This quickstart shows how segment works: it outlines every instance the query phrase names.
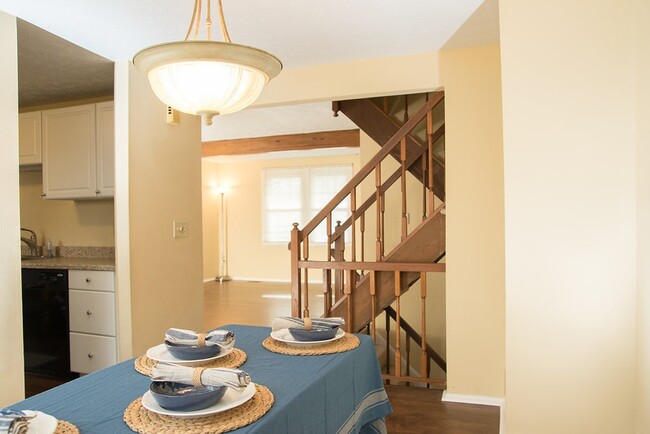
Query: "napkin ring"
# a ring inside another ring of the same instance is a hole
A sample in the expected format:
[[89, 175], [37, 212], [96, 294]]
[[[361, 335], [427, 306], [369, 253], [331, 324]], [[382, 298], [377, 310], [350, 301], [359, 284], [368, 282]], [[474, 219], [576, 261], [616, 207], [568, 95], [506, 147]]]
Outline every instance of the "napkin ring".
[[304, 320], [304, 329], [308, 331], [312, 329], [312, 321], [310, 317], [305, 317]]
[[192, 382], [195, 387], [202, 387], [203, 385], [201, 378], [203, 372], [206, 368], [202, 367], [198, 367], [193, 369], [192, 374]]
[[206, 345], [206, 334], [204, 333], [198, 333], [197, 336], [198, 343], [198, 347], [205, 347]]

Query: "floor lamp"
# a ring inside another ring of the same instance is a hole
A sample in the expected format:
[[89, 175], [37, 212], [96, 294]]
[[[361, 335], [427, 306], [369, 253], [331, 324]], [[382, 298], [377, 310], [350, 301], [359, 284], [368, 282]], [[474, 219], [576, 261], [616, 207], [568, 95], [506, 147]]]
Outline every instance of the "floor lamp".
[[220, 220], [219, 236], [220, 246], [220, 275], [216, 277], [216, 281], [222, 282], [229, 281], [232, 279], [228, 274], [227, 269], [227, 254], [226, 231], [227, 227], [226, 225], [225, 202], [225, 196], [226, 190], [224, 187], [220, 187], [218, 191], [220, 194], [221, 199]]

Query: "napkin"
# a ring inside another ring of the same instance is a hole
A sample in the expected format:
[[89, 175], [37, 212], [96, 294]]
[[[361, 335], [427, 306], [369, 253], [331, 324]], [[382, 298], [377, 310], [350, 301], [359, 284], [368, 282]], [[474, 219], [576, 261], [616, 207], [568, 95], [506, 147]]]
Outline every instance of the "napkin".
[[165, 334], [165, 340], [176, 345], [191, 346], [212, 346], [217, 345], [225, 349], [231, 349], [234, 345], [235, 337], [233, 332], [225, 330], [213, 330], [207, 333], [198, 333], [194, 331], [174, 328], [169, 328]]
[[26, 434], [28, 431], [28, 420], [35, 416], [27, 416], [23, 411], [5, 410], [0, 410], [0, 434]]
[[242, 390], [251, 382], [250, 375], [246, 372], [238, 369], [220, 368], [206, 368], [182, 366], [163, 362], [160, 362], [152, 367], [152, 381], [168, 381], [186, 384], [192, 384], [198, 387], [203, 386], [227, 386], [238, 390]]
[[[293, 317], [278, 317], [273, 319], [272, 324], [272, 330], [275, 331], [286, 328], [298, 328], [305, 329], [305, 323], [304, 319]], [[311, 329], [316, 330], [329, 329], [335, 326], [345, 324], [345, 319], [338, 317], [330, 317], [326, 318], [321, 318], [311, 319]]]

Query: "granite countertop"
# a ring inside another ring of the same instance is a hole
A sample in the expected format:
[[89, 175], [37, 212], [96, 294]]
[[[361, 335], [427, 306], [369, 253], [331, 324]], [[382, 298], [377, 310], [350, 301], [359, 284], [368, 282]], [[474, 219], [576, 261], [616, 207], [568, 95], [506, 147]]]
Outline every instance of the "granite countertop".
[[115, 271], [115, 259], [106, 257], [54, 257], [52, 258], [40, 258], [26, 259], [21, 261], [22, 268], [39, 269], [37, 268], [50, 269], [67, 269], [84, 270], [107, 271]]

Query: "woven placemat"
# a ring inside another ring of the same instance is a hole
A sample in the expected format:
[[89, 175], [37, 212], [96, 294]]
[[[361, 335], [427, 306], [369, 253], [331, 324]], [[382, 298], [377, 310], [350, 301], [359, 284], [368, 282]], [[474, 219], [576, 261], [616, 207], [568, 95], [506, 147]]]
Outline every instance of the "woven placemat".
[[57, 420], [57, 427], [54, 433], [55, 434], [79, 434], [79, 429], [74, 425], [66, 421], [61, 420]]
[[144, 408], [141, 402], [142, 398], [135, 399], [125, 410], [123, 419], [130, 429], [141, 434], [170, 434], [174, 433], [195, 434], [218, 434], [234, 430], [250, 424], [261, 418], [272, 406], [274, 402], [274, 397], [271, 391], [264, 386], [257, 384], [254, 396], [247, 402], [237, 407], [212, 415], [194, 418], [179, 418], [155, 413]]
[[[247, 356], [245, 352], [235, 347], [228, 355], [195, 366], [207, 368], [238, 368], [247, 360]], [[140, 373], [147, 376], [151, 376], [152, 368], [158, 361], [149, 358], [145, 355], [135, 358], [134, 365], [135, 370]]]
[[331, 354], [349, 351], [359, 346], [360, 342], [358, 338], [352, 334], [346, 333], [343, 337], [334, 341], [316, 345], [304, 346], [291, 345], [284, 342], [278, 341], [270, 337], [266, 338], [261, 344], [269, 351], [276, 353], [288, 355], [298, 355], [305, 356]]

